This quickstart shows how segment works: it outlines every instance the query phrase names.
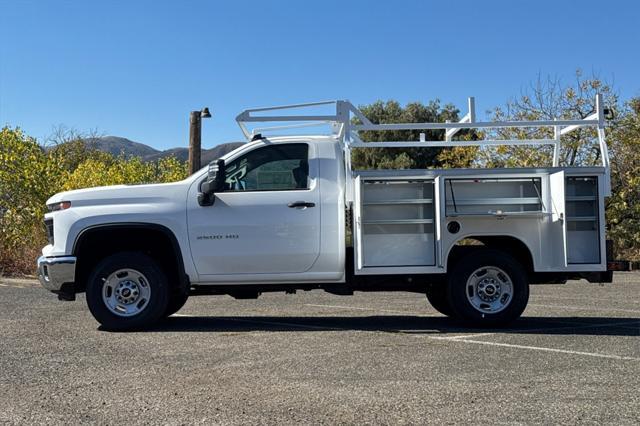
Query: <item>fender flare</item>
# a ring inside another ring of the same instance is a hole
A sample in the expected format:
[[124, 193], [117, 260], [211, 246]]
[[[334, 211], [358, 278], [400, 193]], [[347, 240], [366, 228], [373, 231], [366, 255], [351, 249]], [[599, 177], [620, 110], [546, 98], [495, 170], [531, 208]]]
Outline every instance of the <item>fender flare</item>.
[[87, 233], [97, 230], [104, 230], [137, 229], [154, 230], [162, 233], [168, 238], [178, 262], [179, 287], [183, 289], [188, 289], [190, 284], [190, 280], [186, 272], [184, 265], [184, 261], [180, 245], [173, 231], [167, 227], [163, 225], [153, 223], [135, 222], [118, 222], [116, 223], [108, 223], [93, 225], [84, 228], [76, 235], [72, 249], [72, 254], [76, 257], [79, 244]]

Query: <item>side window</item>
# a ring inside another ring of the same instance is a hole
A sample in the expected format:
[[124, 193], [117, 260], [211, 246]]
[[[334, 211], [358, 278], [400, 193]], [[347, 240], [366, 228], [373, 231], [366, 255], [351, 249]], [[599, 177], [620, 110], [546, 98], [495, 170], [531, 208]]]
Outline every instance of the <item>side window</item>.
[[305, 189], [309, 188], [308, 144], [302, 143], [288, 144], [274, 145], [258, 148], [233, 161], [226, 166], [226, 174], [225, 179], [227, 191], [269, 191]]

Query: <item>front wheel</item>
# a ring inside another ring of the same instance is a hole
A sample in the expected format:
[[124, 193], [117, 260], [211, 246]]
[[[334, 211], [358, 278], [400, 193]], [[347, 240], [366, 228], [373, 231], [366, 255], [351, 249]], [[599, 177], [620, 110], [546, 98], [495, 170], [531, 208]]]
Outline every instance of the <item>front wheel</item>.
[[187, 301], [189, 296], [188, 291], [183, 291], [181, 292], [176, 292], [172, 294], [168, 302], [167, 306], [163, 315], [164, 318], [168, 317], [176, 313], [185, 305]]
[[154, 259], [142, 253], [134, 252], [124, 252], [109, 256], [96, 265], [87, 282], [86, 295], [88, 306], [95, 319], [107, 330], [116, 331], [122, 331], [145, 328], [156, 322], [167, 309], [169, 292], [169, 287], [166, 276]]
[[481, 249], [462, 259], [455, 265], [448, 282], [448, 292], [452, 310], [466, 323], [473, 326], [500, 326], [508, 324], [519, 317], [527, 306], [529, 295], [529, 287], [525, 271], [519, 262], [509, 255], [499, 250], [487, 249]]

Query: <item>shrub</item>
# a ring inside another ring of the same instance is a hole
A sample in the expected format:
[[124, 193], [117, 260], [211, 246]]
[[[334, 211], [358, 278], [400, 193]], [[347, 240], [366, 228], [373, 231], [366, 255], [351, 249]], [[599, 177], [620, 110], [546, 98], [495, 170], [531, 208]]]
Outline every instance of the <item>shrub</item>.
[[93, 150], [79, 138], [45, 149], [39, 145], [35, 139], [25, 135], [21, 129], [6, 127], [0, 131], [0, 274], [33, 273], [34, 262], [46, 240], [43, 218], [46, 211], [46, 200], [59, 191], [106, 185], [169, 182], [184, 179], [187, 175], [187, 165], [173, 157], [163, 158], [155, 162], [144, 162], [138, 157], [127, 158]]

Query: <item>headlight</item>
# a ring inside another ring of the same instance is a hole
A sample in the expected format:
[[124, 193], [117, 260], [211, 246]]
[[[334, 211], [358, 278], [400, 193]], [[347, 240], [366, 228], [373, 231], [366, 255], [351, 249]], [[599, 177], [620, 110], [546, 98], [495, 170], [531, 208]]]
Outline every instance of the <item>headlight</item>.
[[71, 202], [69, 201], [64, 201], [56, 203], [50, 204], [47, 205], [49, 212], [52, 212], [61, 210], [65, 210], [71, 207]]

